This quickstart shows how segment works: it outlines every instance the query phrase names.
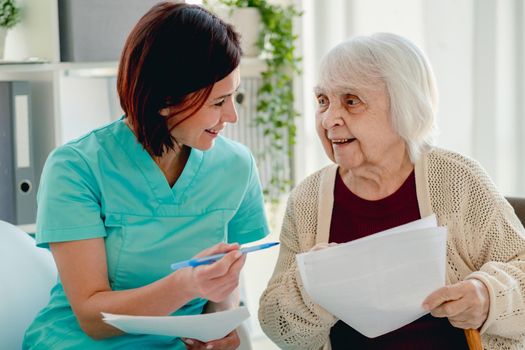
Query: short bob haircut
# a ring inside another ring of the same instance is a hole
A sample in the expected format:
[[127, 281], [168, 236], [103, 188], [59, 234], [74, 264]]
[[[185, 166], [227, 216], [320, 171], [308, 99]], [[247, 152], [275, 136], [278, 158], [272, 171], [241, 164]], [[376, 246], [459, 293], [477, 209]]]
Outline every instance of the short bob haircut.
[[431, 66], [425, 55], [415, 44], [400, 36], [389, 33], [377, 33], [370, 36], [357, 36], [343, 42], [332, 49], [322, 60], [319, 76], [320, 84], [323, 88], [339, 90], [348, 90], [373, 89], [377, 88], [378, 80], [385, 84], [389, 98], [392, 126], [407, 144], [411, 161], [416, 162], [422, 153], [430, 150], [434, 145], [437, 129], [435, 123], [438, 99], [436, 83]]
[[202, 107], [211, 92], [214, 84], [227, 76], [239, 65], [242, 53], [238, 35], [232, 27], [202, 7], [181, 3], [163, 2], [153, 6], [139, 21], [129, 35], [124, 46], [118, 70], [117, 87], [121, 106], [126, 116], [130, 121], [139, 141], [150, 154], [160, 156], [168, 149], [174, 149], [174, 141], [171, 135], [167, 118], [160, 115], [159, 111], [165, 107], [174, 106], [189, 117]]

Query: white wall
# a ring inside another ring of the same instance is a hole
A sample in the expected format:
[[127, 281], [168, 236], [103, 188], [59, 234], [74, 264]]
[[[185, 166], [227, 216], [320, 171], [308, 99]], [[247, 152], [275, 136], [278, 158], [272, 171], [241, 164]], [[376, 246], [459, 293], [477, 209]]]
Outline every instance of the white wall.
[[441, 133], [438, 140], [440, 146], [469, 155], [472, 154], [472, 123], [473, 111], [471, 102], [473, 98], [472, 81], [473, 71], [471, 66], [472, 58], [473, 19], [472, 0], [455, 1], [451, 0], [443, 0], [441, 1], [425, 1], [425, 7], [421, 8], [421, 17], [425, 25], [423, 32], [423, 43], [422, 47], [426, 52], [433, 66], [438, 85], [440, 100], [437, 122]]

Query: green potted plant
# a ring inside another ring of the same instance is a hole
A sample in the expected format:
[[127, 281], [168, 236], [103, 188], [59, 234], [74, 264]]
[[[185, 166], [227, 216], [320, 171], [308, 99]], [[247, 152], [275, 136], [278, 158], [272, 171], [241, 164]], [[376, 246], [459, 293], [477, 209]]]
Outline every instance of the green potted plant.
[[20, 22], [21, 18], [20, 10], [16, 5], [15, 0], [0, 0], [0, 60], [4, 57], [5, 40], [8, 30]]
[[[258, 96], [256, 125], [261, 128], [269, 142], [270, 147], [262, 154], [257, 155], [259, 159], [266, 157], [273, 160], [284, 152], [292, 159], [296, 135], [295, 118], [300, 114], [294, 109], [293, 76], [300, 72], [301, 57], [297, 56], [295, 42], [297, 38], [293, 31], [294, 20], [303, 14], [293, 5], [287, 6], [272, 4], [267, 0], [218, 0], [218, 2], [227, 6], [231, 9], [242, 8], [256, 8], [261, 16], [261, 25], [257, 45], [261, 52], [260, 56], [265, 62], [265, 69], [262, 74], [262, 82]], [[281, 195], [288, 190], [292, 184], [291, 172], [287, 178], [283, 178], [283, 166], [281, 162], [271, 161], [271, 177], [264, 190], [269, 200], [273, 202], [278, 201]]]

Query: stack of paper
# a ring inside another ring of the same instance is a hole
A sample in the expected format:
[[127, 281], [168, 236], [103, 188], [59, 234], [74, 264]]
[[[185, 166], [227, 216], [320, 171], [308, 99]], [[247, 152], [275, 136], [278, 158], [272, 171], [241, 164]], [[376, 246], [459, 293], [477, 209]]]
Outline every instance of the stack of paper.
[[297, 255], [298, 267], [306, 290], [313, 300], [344, 322], [367, 337], [373, 338], [397, 329], [419, 318], [427, 313], [421, 306], [425, 298], [432, 292], [445, 285], [446, 246], [447, 230], [443, 227], [437, 227], [436, 217], [432, 216], [343, 244], [317, 251]]
[[139, 316], [119, 315], [106, 313], [102, 313], [105, 322], [127, 333], [138, 334], [148, 334], [192, 338], [204, 342], [223, 338], [237, 327], [251, 315], [246, 307], [240, 307], [229, 310], [206, 314], [183, 316]]

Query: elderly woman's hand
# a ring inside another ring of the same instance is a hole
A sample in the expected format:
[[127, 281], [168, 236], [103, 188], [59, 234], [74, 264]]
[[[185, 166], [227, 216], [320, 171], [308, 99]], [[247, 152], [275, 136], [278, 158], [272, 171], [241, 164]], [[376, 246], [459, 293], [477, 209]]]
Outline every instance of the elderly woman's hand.
[[215, 340], [205, 343], [199, 341], [194, 339], [184, 338], [182, 339], [185, 344], [187, 349], [192, 350], [207, 350], [211, 349], [218, 350], [232, 350], [237, 349], [240, 345], [240, 339], [235, 329], [222, 339]]
[[482, 282], [476, 279], [471, 279], [438, 289], [428, 296], [423, 303], [423, 307], [431, 312], [434, 317], [447, 317], [452, 325], [458, 328], [467, 329], [477, 329], [481, 327], [487, 318], [490, 304], [489, 295], [487, 288]]

